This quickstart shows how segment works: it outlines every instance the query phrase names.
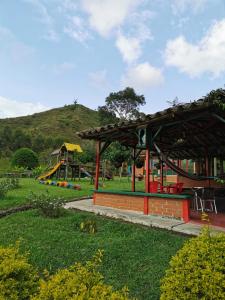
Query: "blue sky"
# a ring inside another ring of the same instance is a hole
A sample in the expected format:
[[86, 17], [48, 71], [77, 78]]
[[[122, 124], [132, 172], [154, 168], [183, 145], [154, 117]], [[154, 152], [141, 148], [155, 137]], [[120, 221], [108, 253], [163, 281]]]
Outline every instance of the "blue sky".
[[147, 113], [151, 113], [169, 106], [167, 102], [177, 97], [180, 101], [185, 102], [199, 98], [215, 88], [224, 87], [225, 81], [225, 0], [19, 0], [15, 1], [1, 0], [0, 9], [0, 118], [31, 114], [51, 108], [73, 103], [74, 99], [78, 99], [79, 103], [94, 109], [103, 104], [109, 92], [121, 90], [127, 86], [132, 86], [137, 92], [145, 95], [147, 104], [142, 110]]

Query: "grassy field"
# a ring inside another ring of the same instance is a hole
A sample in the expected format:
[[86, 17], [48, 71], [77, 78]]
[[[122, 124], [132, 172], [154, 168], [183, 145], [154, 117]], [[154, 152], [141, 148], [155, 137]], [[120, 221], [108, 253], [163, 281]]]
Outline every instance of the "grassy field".
[[[167, 231], [163, 231], [109, 219], [88, 213], [75, 211], [66, 211], [62, 217], [53, 219], [40, 216], [37, 210], [32, 210], [18, 213], [0, 219], [0, 245], [9, 245], [21, 238], [21, 251], [29, 250], [31, 262], [39, 268], [40, 272], [47, 268], [51, 273], [60, 268], [69, 266], [76, 261], [85, 261], [91, 258], [97, 249], [104, 249], [104, 255], [103, 263], [101, 267], [101, 271], [104, 275], [107, 283], [111, 284], [116, 288], [120, 288], [125, 285], [129, 287], [131, 295], [141, 299], [159, 299], [159, 289], [160, 279], [163, 275], [170, 259], [183, 244], [186, 238]], [[83, 196], [91, 196], [94, 186], [89, 181], [83, 180], [80, 183], [83, 190], [79, 191], [70, 189], [43, 185], [32, 179], [21, 179], [21, 188], [9, 192], [5, 199], [0, 200], [0, 210], [28, 203], [26, 198], [31, 191], [38, 193], [48, 190], [52, 196], [59, 196], [63, 197], [67, 200], [71, 200]], [[107, 189], [130, 190], [131, 184], [126, 177], [121, 180], [105, 181], [103, 189]], [[86, 219], [90, 219], [95, 221], [97, 225], [97, 233], [93, 235], [80, 232], [79, 224]], [[144, 186], [144, 182], [137, 182], [137, 190], [143, 190]]]
[[[45, 192], [47, 189], [53, 197], [58, 196], [65, 198], [66, 200], [70, 200], [84, 196], [91, 196], [93, 192], [94, 186], [89, 183], [91, 182], [84, 179], [75, 183], [81, 185], [81, 191], [53, 186], [44, 185], [39, 183], [36, 179], [24, 178], [20, 180], [21, 188], [14, 190], [10, 191], [4, 199], [0, 199], [0, 210], [22, 205], [28, 203], [27, 197], [31, 191], [37, 193]], [[105, 189], [131, 190], [131, 182], [129, 182], [127, 178], [122, 178], [121, 183], [118, 178], [113, 181], [104, 181], [104, 187], [99, 187]], [[137, 189], [143, 190], [144, 186], [144, 182], [137, 182]]]
[[[37, 211], [32, 210], [25, 212], [16, 214], [0, 219], [0, 244], [7, 245], [16, 241], [21, 238], [21, 251], [29, 250], [31, 262], [38, 267], [41, 272], [46, 268], [51, 272], [70, 265], [77, 261], [85, 261], [91, 258], [97, 249], [104, 249], [104, 255], [103, 263], [100, 271], [104, 274], [106, 282], [117, 288], [128, 286], [131, 294], [139, 299], [158, 299], [160, 279], [163, 275], [170, 259], [183, 244], [186, 238], [169, 232], [130, 224], [108, 219], [88, 213], [67, 211], [65, 215], [56, 219], [45, 218], [39, 215]], [[97, 224], [97, 233], [93, 235], [80, 232], [79, 225], [85, 219], [95, 220]]]

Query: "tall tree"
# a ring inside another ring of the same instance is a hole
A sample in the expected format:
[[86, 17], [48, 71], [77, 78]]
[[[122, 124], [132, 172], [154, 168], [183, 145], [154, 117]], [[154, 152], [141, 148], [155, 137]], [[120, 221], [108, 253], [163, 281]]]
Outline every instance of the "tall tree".
[[99, 106], [98, 108], [99, 120], [101, 125], [105, 125], [107, 124], [114, 123], [119, 119], [116, 116], [115, 112], [109, 111], [108, 107], [105, 105], [103, 106]]
[[123, 90], [118, 92], [110, 93], [108, 97], [107, 97], [105, 101], [106, 105], [105, 106], [109, 112], [114, 114], [122, 120], [125, 120], [134, 119], [140, 116], [140, 112], [139, 111], [140, 107], [146, 104], [145, 98], [144, 95], [137, 95], [134, 89], [129, 87], [128, 87]]

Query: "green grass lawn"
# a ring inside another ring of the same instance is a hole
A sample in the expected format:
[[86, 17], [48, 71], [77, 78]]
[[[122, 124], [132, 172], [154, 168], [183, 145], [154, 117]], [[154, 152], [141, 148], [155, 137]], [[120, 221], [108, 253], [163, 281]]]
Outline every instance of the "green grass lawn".
[[[32, 178], [20, 178], [21, 188], [10, 191], [4, 199], [0, 199], [0, 210], [7, 209], [13, 207], [22, 205], [28, 203], [27, 197], [31, 191], [36, 193], [40, 193], [48, 190], [53, 197], [58, 196], [65, 198], [66, 200], [70, 200], [84, 196], [91, 196], [93, 192], [94, 186], [95, 185], [91, 185], [89, 180], [83, 179], [79, 182], [74, 182], [81, 185], [81, 191], [79, 191], [72, 189], [63, 188], [55, 186], [50, 186], [41, 184], [36, 180]], [[131, 182], [126, 178], [122, 178], [121, 181], [117, 178], [114, 180], [104, 182], [103, 186], [104, 187], [100, 186], [101, 189], [131, 190]], [[144, 190], [144, 185], [143, 181], [141, 182], [137, 182], [136, 185], [138, 190]]]
[[[25, 212], [17, 213], [4, 218], [0, 219], [0, 244], [7, 245], [16, 241], [21, 238], [21, 251], [29, 250], [31, 262], [38, 267], [40, 271], [46, 268], [52, 273], [57, 269], [69, 266], [76, 261], [85, 261], [91, 258], [97, 249], [104, 249], [104, 254], [103, 263], [101, 267], [101, 271], [104, 275], [107, 283], [111, 284], [116, 288], [120, 288], [125, 285], [129, 287], [131, 296], [135, 296], [139, 299], [159, 299], [159, 289], [160, 279], [163, 275], [170, 259], [183, 244], [186, 238], [169, 232], [122, 222], [105, 218], [88, 213], [82, 212], [67, 211], [65, 215], [56, 219], [44, 218], [35, 210]], [[97, 225], [97, 233], [93, 235], [79, 232], [79, 224], [86, 219], [91, 219], [96, 221]], [[30, 180], [25, 180], [27, 190], [34, 185], [28, 184]], [[34, 190], [45, 189], [42, 185], [37, 185]], [[50, 187], [55, 191], [61, 191], [60, 188]], [[67, 196], [70, 197], [72, 191], [67, 191]]]
[[[125, 285], [129, 287], [131, 294], [139, 299], [158, 299], [160, 279], [163, 275], [170, 259], [182, 245], [186, 238], [182, 236], [176, 235], [170, 232], [139, 226], [105, 218], [88, 213], [82, 212], [67, 211], [64, 216], [56, 219], [44, 218], [35, 210], [32, 210], [14, 214], [0, 219], [0, 244], [4, 245], [8, 245], [16, 241], [21, 238], [21, 251], [29, 250], [31, 262], [37, 266], [41, 272], [46, 268], [52, 273], [59, 268], [68, 267], [76, 261], [85, 261], [91, 258], [97, 249], [104, 249], [104, 255], [103, 263], [101, 267], [101, 271], [104, 275], [107, 283], [111, 284], [116, 288], [120, 288]], [[9, 192], [5, 199], [0, 199], [0, 210], [21, 205], [27, 203], [27, 197], [31, 191], [37, 193], [48, 190], [53, 197], [60, 196], [67, 200], [71, 200], [84, 196], [91, 196], [93, 192], [94, 186], [88, 181], [84, 179], [78, 182], [81, 186], [81, 191], [53, 186], [39, 184], [35, 179], [20, 179], [21, 188]], [[131, 182], [126, 178], [118, 179], [116, 177], [114, 181], [105, 181], [104, 186], [99, 188], [113, 190], [131, 190]], [[85, 219], [91, 219], [96, 221], [98, 230], [95, 235], [81, 233], [79, 229], [79, 224]], [[144, 191], [144, 182], [136, 182], [137, 191]]]

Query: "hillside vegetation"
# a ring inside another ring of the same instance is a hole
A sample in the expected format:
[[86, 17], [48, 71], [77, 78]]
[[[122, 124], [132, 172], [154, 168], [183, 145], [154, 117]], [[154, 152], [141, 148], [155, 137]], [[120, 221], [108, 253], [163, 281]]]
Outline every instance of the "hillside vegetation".
[[99, 126], [99, 119], [98, 112], [79, 104], [75, 104], [71, 105], [67, 105], [61, 108], [57, 108], [27, 116], [14, 118], [0, 119], [0, 156], [10, 156], [12, 152], [21, 147], [29, 147], [38, 153], [45, 152], [49, 149], [53, 149], [59, 147], [64, 142], [79, 143], [85, 147], [86, 142], [81, 140], [76, 134], [77, 131], [83, 130], [94, 127]]

